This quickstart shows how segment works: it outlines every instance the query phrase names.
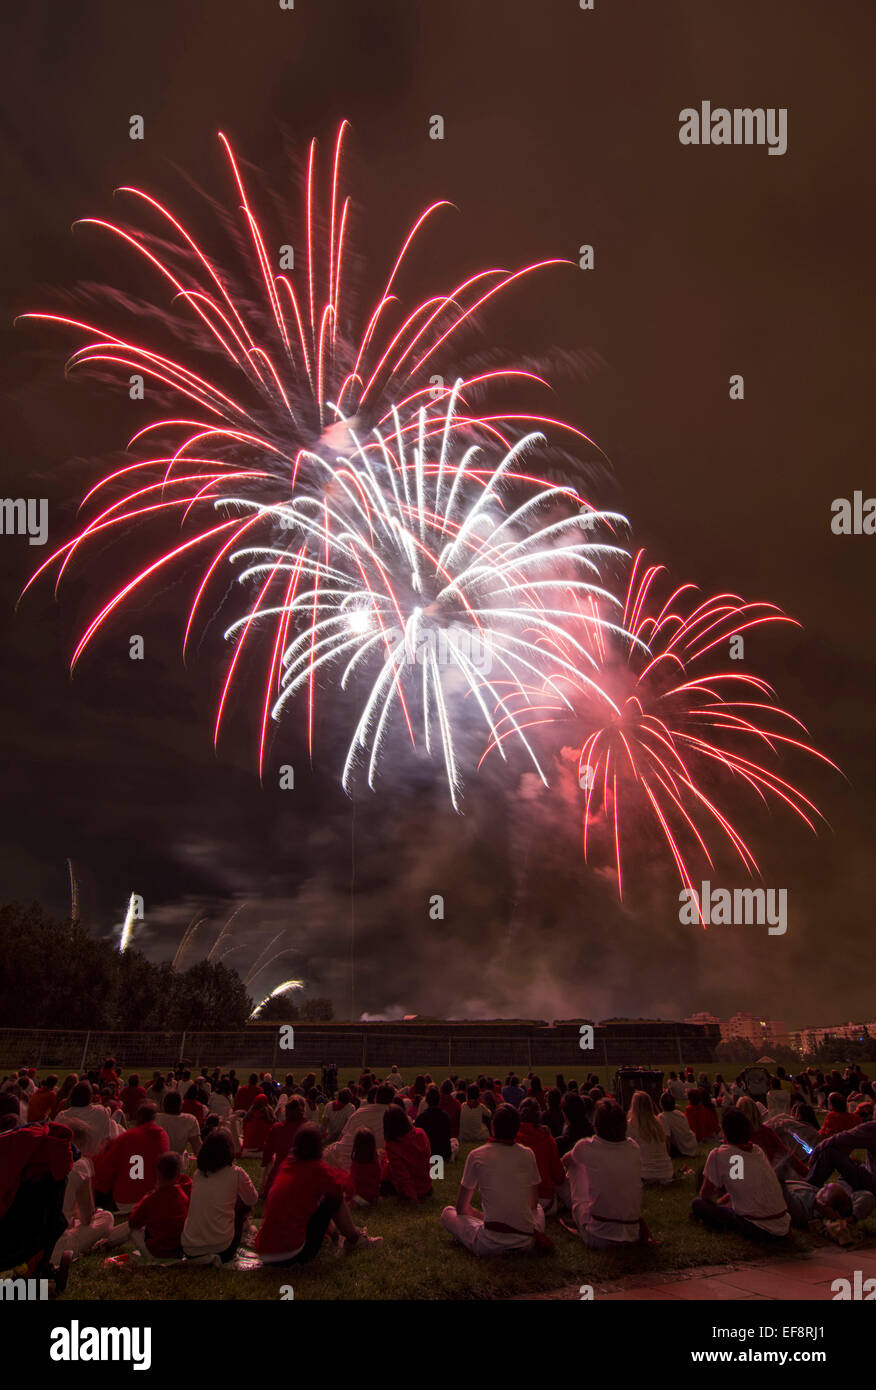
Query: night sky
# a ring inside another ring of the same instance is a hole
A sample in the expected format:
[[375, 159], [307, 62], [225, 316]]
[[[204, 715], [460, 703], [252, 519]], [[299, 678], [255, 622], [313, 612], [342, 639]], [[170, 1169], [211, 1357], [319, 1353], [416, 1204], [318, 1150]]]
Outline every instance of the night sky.
[[[873, 148], [872, 60], [876, 14], [862, 3], [629, 3], [501, 0], [297, 0], [291, 13], [272, 0], [150, 0], [149, 6], [7, 0], [0, 20], [2, 177], [3, 495], [49, 498], [49, 548], [70, 536], [79, 499], [149, 411], [119, 390], [62, 375], [68, 339], [11, 321], [24, 310], [57, 308], [75, 288], [102, 282], [168, 306], [167, 293], [94, 229], [70, 229], [75, 218], [113, 212], [112, 188], [134, 182], [207, 227], [210, 214], [191, 182], [230, 202], [217, 129], [299, 215], [291, 168], [315, 133], [327, 151], [340, 118], [352, 121], [347, 160], [366, 290], [377, 289], [418, 211], [438, 197], [453, 201], [410, 269], [410, 293], [424, 295], [488, 264], [510, 266], [595, 246], [595, 270], [560, 267], [527, 279], [493, 305], [472, 350], [585, 364], [556, 377], [551, 409], [590, 434], [612, 462], [602, 495], [632, 518], [635, 541], [679, 579], [778, 603], [804, 626], [749, 639], [746, 656], [849, 779], [801, 761], [787, 767], [829, 820], [817, 839], [789, 816], [739, 804], [766, 885], [788, 888], [788, 935], [778, 938], [757, 927], [681, 927], [676, 879], [643, 836], [622, 908], [607, 874], [581, 866], [580, 805], [562, 788], [542, 795], [522, 763], [468, 780], [462, 818], [448, 808], [440, 770], [412, 760], [351, 802], [338, 787], [339, 732], [323, 718], [311, 768], [299, 718], [280, 723], [260, 787], [251, 712], [240, 698], [216, 752], [211, 741], [223, 624], [211, 623], [183, 666], [184, 571], [154, 586], [109, 626], [70, 681], [69, 654], [109, 583], [134, 567], [137, 539], [76, 566], [55, 599], [50, 581], [15, 601], [45, 550], [2, 536], [4, 819], [0, 899], [38, 900], [54, 915], [69, 911], [66, 857], [77, 865], [83, 919], [100, 935], [117, 928], [132, 890], [146, 899], [139, 944], [156, 960], [172, 953], [193, 913], [210, 917], [188, 960], [206, 951], [237, 905], [241, 970], [278, 931], [295, 951], [258, 978], [265, 989], [295, 973], [349, 1017], [351, 908], [356, 932], [355, 1013], [418, 1012], [441, 1016], [667, 1016], [748, 1009], [797, 1027], [873, 1017], [872, 855], [876, 785], [873, 536], [831, 534], [832, 499], [876, 491], [872, 458]], [[715, 106], [788, 108], [788, 151], [680, 145], [678, 112], [705, 99]], [[711, 880], [742, 887], [739, 871], [718, 863]], [[146, 661], [128, 660], [129, 634], [144, 635]], [[278, 789], [277, 767], [295, 765], [295, 792]], [[130, 114], [145, 116], [146, 140], [128, 139]], [[745, 401], [729, 400], [730, 374], [744, 375]], [[445, 895], [445, 920], [429, 920], [430, 895]], [[428, 139], [428, 118], [444, 115], [445, 140]]]

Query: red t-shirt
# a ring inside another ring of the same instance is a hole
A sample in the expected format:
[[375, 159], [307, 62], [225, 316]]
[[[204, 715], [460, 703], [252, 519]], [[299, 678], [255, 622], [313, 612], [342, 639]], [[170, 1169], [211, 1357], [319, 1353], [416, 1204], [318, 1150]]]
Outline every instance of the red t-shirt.
[[257, 1085], [251, 1085], [247, 1084], [239, 1087], [234, 1103], [235, 1109], [245, 1111], [249, 1109], [259, 1095], [263, 1094]]
[[265, 1107], [259, 1107], [251, 1118], [245, 1120], [243, 1128], [243, 1150], [263, 1150], [274, 1121], [265, 1112]]
[[198, 1123], [199, 1127], [203, 1127], [207, 1116], [207, 1107], [200, 1102], [193, 1100], [186, 1100], [182, 1102], [181, 1113], [191, 1115], [195, 1117]]
[[432, 1190], [430, 1172], [431, 1148], [429, 1138], [423, 1130], [414, 1128], [400, 1139], [387, 1141], [386, 1148], [390, 1180], [400, 1196], [416, 1199], [430, 1194]]
[[129, 1119], [134, 1117], [138, 1109], [146, 1100], [147, 1094], [145, 1089], [141, 1086], [133, 1087], [128, 1085], [119, 1093], [119, 1101]]
[[862, 1122], [853, 1113], [828, 1111], [824, 1123], [818, 1132], [821, 1139], [827, 1138], [834, 1134], [855, 1127]]
[[451, 1136], [458, 1139], [459, 1137], [461, 1105], [452, 1094], [447, 1095], [442, 1094], [439, 1101], [439, 1107], [448, 1117], [450, 1121], [451, 1131]]
[[374, 1202], [379, 1198], [382, 1181], [389, 1177], [389, 1166], [385, 1151], [379, 1150], [373, 1163], [363, 1163], [356, 1160], [351, 1160], [350, 1173], [354, 1194], [369, 1202]]
[[297, 1251], [304, 1245], [307, 1225], [325, 1195], [342, 1200], [351, 1189], [350, 1178], [343, 1171], [332, 1168], [322, 1160], [299, 1161], [288, 1157], [279, 1168], [267, 1198], [264, 1217], [255, 1241], [255, 1247], [262, 1255], [280, 1255]]
[[563, 1182], [566, 1175], [560, 1158], [555, 1139], [546, 1127], [525, 1122], [520, 1124], [516, 1138], [518, 1143], [531, 1149], [536, 1159], [540, 1177], [539, 1197], [550, 1199], [554, 1197], [556, 1186]]
[[34, 1093], [28, 1104], [27, 1115], [28, 1123], [41, 1123], [52, 1113], [57, 1099], [57, 1093], [53, 1090], [40, 1089]]
[[[155, 1122], [151, 1121], [127, 1131], [111, 1143], [95, 1160], [94, 1188], [99, 1192], [111, 1194], [117, 1205], [136, 1204], [156, 1187], [156, 1166], [158, 1158], [169, 1149], [168, 1133]], [[134, 1161], [138, 1156], [142, 1157], [143, 1178], [131, 1177], [132, 1168], [138, 1168]]]
[[275, 1158], [278, 1165], [289, 1155], [295, 1135], [304, 1122], [303, 1118], [274, 1123], [268, 1132], [264, 1145], [262, 1156], [262, 1166], [267, 1167]]
[[146, 1248], [156, 1257], [166, 1257], [181, 1254], [181, 1236], [188, 1209], [192, 1183], [188, 1175], [181, 1175], [176, 1183], [160, 1185], [138, 1202], [127, 1218], [132, 1229], [146, 1228]]
[[716, 1111], [700, 1104], [694, 1105], [688, 1104], [685, 1110], [685, 1116], [697, 1140], [702, 1141], [719, 1131], [720, 1123]]

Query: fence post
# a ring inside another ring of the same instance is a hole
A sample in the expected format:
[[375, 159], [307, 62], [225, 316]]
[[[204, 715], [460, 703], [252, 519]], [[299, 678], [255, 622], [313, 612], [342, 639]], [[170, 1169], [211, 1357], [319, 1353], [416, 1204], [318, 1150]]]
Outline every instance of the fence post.
[[180, 1049], [179, 1054], [178, 1063], [182, 1063], [184, 1055], [186, 1033], [184, 1030], [181, 1035]]
[[452, 1038], [448, 1035], [448, 1075], [450, 1075], [452, 1071]]
[[676, 1034], [676, 1043], [678, 1055], [678, 1060], [680, 1065], [683, 1065], [683, 1057], [681, 1041], [680, 1035]]
[[365, 1071], [367, 1063], [367, 1035], [363, 1033], [362, 1038], [362, 1071]]
[[273, 1034], [273, 1047], [272, 1070], [272, 1074], [275, 1070], [276, 1072], [278, 1040], [278, 1031], [275, 1027]]
[[79, 1069], [80, 1073], [85, 1072], [88, 1049], [90, 1038], [90, 1029], [87, 1033], [84, 1045]]
[[532, 1045], [531, 1034], [527, 1038], [528, 1069], [531, 1073], [533, 1067], [532, 1060]]

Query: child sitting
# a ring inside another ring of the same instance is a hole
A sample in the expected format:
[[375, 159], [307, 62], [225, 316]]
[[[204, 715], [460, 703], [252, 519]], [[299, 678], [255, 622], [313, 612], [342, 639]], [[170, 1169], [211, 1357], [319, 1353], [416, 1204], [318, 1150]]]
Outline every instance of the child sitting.
[[389, 1167], [385, 1152], [377, 1149], [377, 1144], [373, 1131], [364, 1128], [357, 1131], [353, 1142], [350, 1172], [354, 1190], [353, 1202], [358, 1205], [373, 1205], [379, 1201], [381, 1185], [389, 1176]]
[[182, 1257], [181, 1243], [182, 1231], [188, 1211], [192, 1180], [182, 1173], [182, 1158], [177, 1152], [167, 1152], [160, 1157], [156, 1166], [157, 1184], [154, 1190], [136, 1204], [128, 1218], [132, 1239], [142, 1254], [161, 1260]]

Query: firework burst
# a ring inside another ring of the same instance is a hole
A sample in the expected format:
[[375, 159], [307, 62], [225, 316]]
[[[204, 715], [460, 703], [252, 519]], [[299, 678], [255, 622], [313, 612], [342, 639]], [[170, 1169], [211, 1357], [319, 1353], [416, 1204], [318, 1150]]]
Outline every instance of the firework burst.
[[[686, 583], [660, 598], [662, 566], [646, 566], [640, 551], [631, 567], [620, 628], [588, 627], [587, 639], [599, 668], [599, 682], [614, 699], [609, 718], [593, 704], [590, 684], [568, 674], [569, 647], [548, 639], [558, 661], [539, 690], [528, 690], [529, 707], [540, 723], [590, 729], [577, 754], [578, 783], [584, 794], [583, 841], [585, 860], [591, 858], [594, 840], [613, 862], [622, 899], [624, 848], [641, 836], [642, 816], [657, 828], [685, 888], [692, 889], [691, 854], [712, 866], [715, 836], [729, 844], [749, 876], [760, 872], [753, 850], [717, 799], [732, 786], [748, 790], [762, 806], [784, 804], [814, 832], [821, 815], [814, 803], [776, 770], [783, 752], [802, 752], [839, 769], [809, 743], [802, 722], [778, 704], [772, 687], [763, 679], [723, 664], [732, 639], [763, 625], [797, 623], [770, 602], [747, 602], [728, 592], [701, 599], [694, 585]], [[507, 723], [500, 727], [500, 739], [508, 735]]]
[[[279, 609], [257, 605], [233, 624], [226, 635], [235, 638], [255, 621], [282, 622], [295, 636], [276, 654], [281, 689], [271, 712], [276, 719], [294, 695], [307, 691], [308, 729], [312, 730], [315, 687], [322, 672], [336, 672], [341, 691], [364, 682], [366, 691], [341, 778], [348, 792], [357, 762], [367, 761], [371, 788], [393, 715], [401, 716], [412, 744], [418, 745], [415, 721], [427, 755], [439, 748], [452, 803], [458, 811], [462, 784], [456, 727], [462, 702], [468, 701], [495, 736], [494, 706], [509, 723], [544, 781], [544, 773], [506, 694], [521, 692], [543, 669], [543, 642], [553, 638], [568, 648], [567, 670], [611, 707], [611, 701], [584, 669], [597, 661], [569, 627], [570, 599], [580, 614], [586, 601], [606, 611], [614, 600], [599, 580], [599, 564], [626, 552], [583, 536], [581, 525], [582, 500], [573, 487], [554, 485], [527, 472], [526, 458], [545, 437], [530, 432], [503, 451], [467, 439], [471, 422], [458, 420], [454, 407], [463, 383], [458, 381], [442, 414], [440, 432], [426, 407], [417, 410], [415, 438], [407, 442], [399, 413], [393, 409], [393, 431], [375, 430], [363, 441], [350, 423], [351, 452], [331, 463], [314, 456], [312, 463], [324, 471], [325, 483], [320, 495], [301, 494], [282, 507], [278, 522], [293, 538], [291, 546], [247, 547], [230, 558], [246, 563], [240, 580], [258, 589], [268, 577], [279, 580], [286, 599]], [[592, 624], [609, 632], [619, 631], [613, 619], [593, 612]], [[625, 523], [619, 513], [590, 513], [611, 527]]]
[[[408, 231], [374, 306], [359, 315], [349, 287], [350, 200], [341, 187], [341, 157], [347, 122], [339, 128], [329, 179], [320, 192], [315, 141], [311, 143], [303, 189], [303, 216], [290, 270], [278, 268], [267, 248], [277, 241], [266, 229], [227, 137], [219, 135], [228, 163], [250, 271], [243, 293], [172, 210], [145, 191], [128, 186], [117, 191], [157, 232], [95, 217], [83, 222], [140, 257], [172, 296], [172, 309], [148, 312], [193, 350], [187, 356], [171, 355], [80, 318], [53, 313], [24, 315], [86, 337], [68, 361], [68, 372], [86, 369], [127, 382], [132, 372], [149, 384], [149, 396], [170, 401], [172, 408], [136, 432], [128, 446], [136, 458], [102, 477], [82, 500], [91, 517], [30, 579], [55, 568], [59, 580], [87, 546], [155, 526], [160, 540], [153, 560], [133, 574], [101, 605], [74, 648], [72, 668], [118, 608], [177, 564], [195, 574], [183, 640], [184, 656], [198, 620], [216, 614], [210, 596], [231, 556], [249, 551], [273, 554], [273, 564], [259, 570], [259, 588], [241, 620], [230, 628], [235, 640], [217, 704], [214, 737], [218, 738], [230, 691], [257, 632], [265, 662], [257, 759], [262, 770], [270, 713], [280, 696], [292, 617], [300, 615], [299, 581], [318, 578], [308, 548], [289, 559], [289, 528], [298, 538], [307, 506], [311, 538], [338, 453], [349, 453], [357, 433], [394, 434], [399, 454], [446, 434], [448, 417], [511, 450], [514, 430], [535, 424], [572, 428], [542, 416], [470, 414], [469, 394], [484, 390], [494, 378], [541, 379], [529, 371], [485, 371], [446, 387], [434, 370], [436, 355], [456, 345], [461, 330], [501, 291], [550, 260], [514, 270], [488, 268], [406, 310], [395, 292], [400, 273], [423, 226], [445, 202], [432, 203]], [[360, 480], [367, 490], [374, 470], [362, 467]], [[450, 488], [452, 465], [445, 459], [443, 477]], [[394, 481], [409, 481], [405, 464]]]

